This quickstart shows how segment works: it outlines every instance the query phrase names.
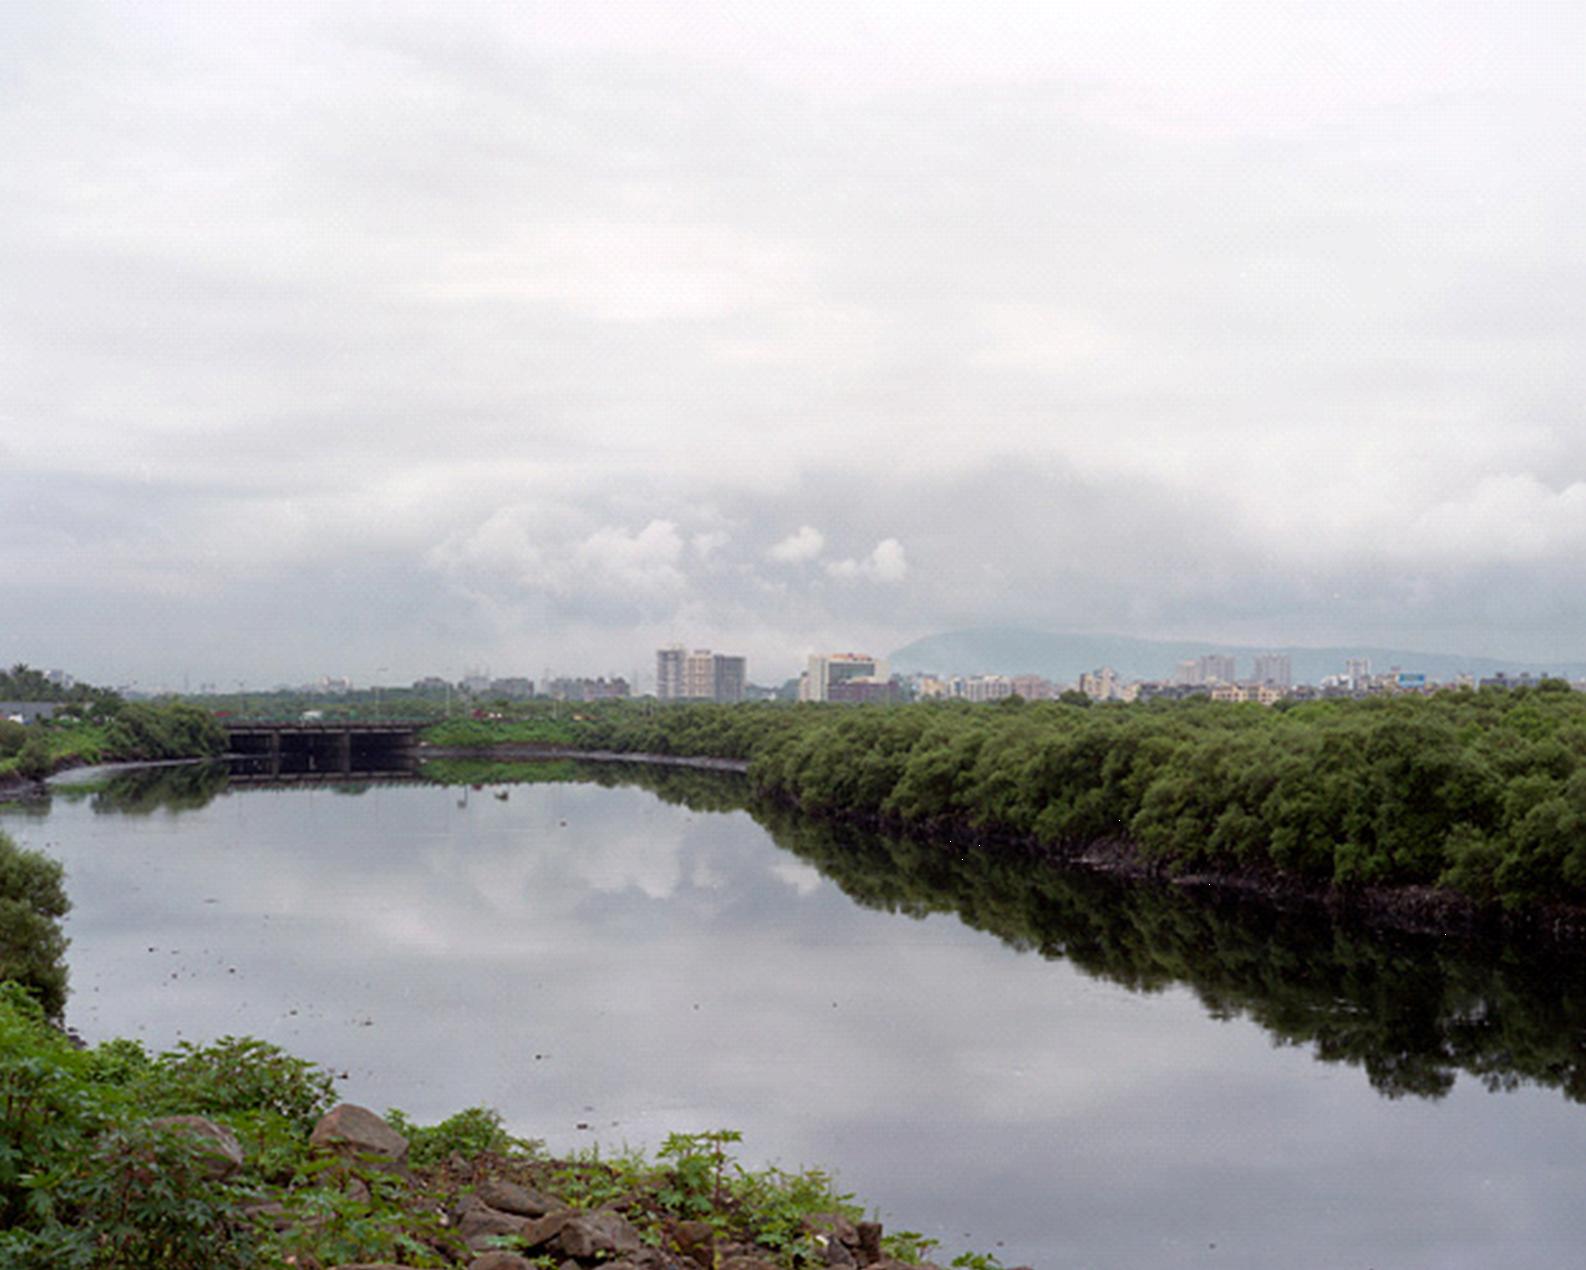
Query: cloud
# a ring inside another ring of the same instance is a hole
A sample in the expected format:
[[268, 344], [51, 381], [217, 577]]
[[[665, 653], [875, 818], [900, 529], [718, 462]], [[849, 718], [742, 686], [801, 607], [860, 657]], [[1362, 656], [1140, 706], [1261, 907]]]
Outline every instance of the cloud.
[[578, 514], [513, 505], [499, 509], [472, 530], [455, 536], [427, 552], [427, 563], [474, 595], [507, 605], [528, 595], [558, 600], [565, 611], [631, 612], [675, 600], [685, 591], [684, 542], [674, 521], [654, 518], [637, 531], [622, 525], [604, 525], [585, 530], [577, 527]]
[[826, 572], [832, 577], [844, 580], [864, 579], [884, 583], [894, 584], [903, 581], [909, 569], [902, 544], [896, 538], [887, 538], [878, 543], [871, 553], [861, 561], [851, 558], [827, 563]]
[[690, 539], [690, 544], [696, 556], [702, 560], [708, 560], [720, 552], [731, 540], [731, 536], [725, 531], [718, 530], [714, 531], [704, 531], [693, 534]]
[[804, 525], [794, 533], [775, 544], [766, 553], [769, 558], [781, 563], [794, 564], [809, 562], [819, 557], [825, 546], [824, 534], [811, 526]]

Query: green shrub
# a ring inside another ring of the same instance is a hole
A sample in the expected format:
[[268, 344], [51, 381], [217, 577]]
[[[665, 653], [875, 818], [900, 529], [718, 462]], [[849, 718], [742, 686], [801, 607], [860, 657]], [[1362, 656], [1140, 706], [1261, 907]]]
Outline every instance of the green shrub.
[[58, 924], [70, 908], [62, 882], [62, 865], [38, 852], [18, 847], [4, 832], [0, 832], [0, 979], [18, 983], [38, 1002], [47, 1016], [58, 1020], [64, 1008], [67, 988], [67, 971], [63, 957], [68, 943]]
[[420, 1167], [445, 1161], [454, 1151], [468, 1158], [484, 1154], [536, 1156], [544, 1145], [537, 1140], [518, 1138], [508, 1133], [502, 1126], [500, 1114], [491, 1108], [476, 1106], [461, 1111], [433, 1126], [419, 1126], [398, 1109], [389, 1109], [384, 1118], [409, 1141], [409, 1162]]

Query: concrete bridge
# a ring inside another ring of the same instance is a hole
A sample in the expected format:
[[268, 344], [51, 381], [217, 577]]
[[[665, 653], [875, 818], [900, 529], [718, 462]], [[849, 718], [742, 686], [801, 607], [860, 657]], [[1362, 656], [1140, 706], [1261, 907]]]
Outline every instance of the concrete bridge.
[[284, 772], [342, 774], [373, 770], [399, 770], [411, 765], [411, 756], [418, 746], [417, 733], [424, 724], [388, 722], [336, 722], [246, 723], [227, 723], [229, 757], [258, 760], [276, 774]]

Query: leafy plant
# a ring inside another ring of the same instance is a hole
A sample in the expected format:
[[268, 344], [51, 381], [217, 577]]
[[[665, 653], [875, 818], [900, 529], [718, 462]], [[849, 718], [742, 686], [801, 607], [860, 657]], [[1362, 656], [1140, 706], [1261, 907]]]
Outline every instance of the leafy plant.
[[463, 1110], [432, 1126], [417, 1125], [398, 1109], [388, 1109], [384, 1118], [409, 1141], [409, 1161], [417, 1167], [441, 1162], [455, 1152], [467, 1157], [489, 1154], [532, 1158], [543, 1150], [543, 1141], [513, 1136], [504, 1129], [498, 1112], [488, 1107], [474, 1106]]

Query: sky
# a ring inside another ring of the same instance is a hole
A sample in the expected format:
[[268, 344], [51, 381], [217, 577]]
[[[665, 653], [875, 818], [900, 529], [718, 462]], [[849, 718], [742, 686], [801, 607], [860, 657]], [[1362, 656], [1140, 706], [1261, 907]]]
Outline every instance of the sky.
[[402, 681], [430, 674], [653, 674], [653, 649], [672, 642], [748, 654], [751, 679], [778, 683], [815, 650], [886, 651], [932, 632], [987, 624], [1264, 644], [1368, 643], [1539, 660], [1581, 657], [1586, 616], [1586, 9], [1571, 4], [896, 3], [110, 3], [10, 0], [0, 18], [0, 657], [125, 685]]

